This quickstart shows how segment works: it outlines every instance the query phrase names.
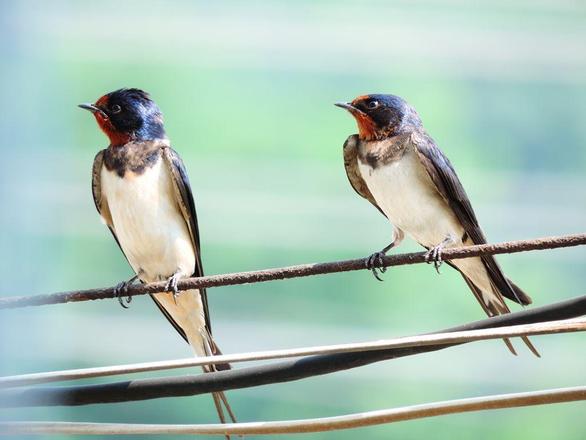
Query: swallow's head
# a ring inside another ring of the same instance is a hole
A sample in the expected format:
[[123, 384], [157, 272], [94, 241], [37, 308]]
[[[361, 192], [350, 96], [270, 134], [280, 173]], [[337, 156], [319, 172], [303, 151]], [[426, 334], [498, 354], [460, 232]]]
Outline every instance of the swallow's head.
[[373, 94], [359, 96], [351, 102], [340, 102], [335, 105], [348, 110], [356, 120], [359, 132], [359, 136], [361, 140], [379, 140], [399, 134], [422, 124], [414, 108], [401, 98], [394, 95]]
[[156, 104], [145, 91], [133, 88], [123, 88], [107, 94], [98, 99], [94, 104], [82, 104], [78, 106], [93, 113], [101, 129], [108, 137], [112, 146], [120, 146], [132, 141], [139, 141], [161, 139], [166, 138], [161, 111]]

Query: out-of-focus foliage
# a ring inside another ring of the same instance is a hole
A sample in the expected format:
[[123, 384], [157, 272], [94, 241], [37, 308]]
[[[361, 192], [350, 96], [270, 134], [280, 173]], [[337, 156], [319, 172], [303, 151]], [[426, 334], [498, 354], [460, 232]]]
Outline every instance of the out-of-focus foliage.
[[[75, 106], [125, 85], [148, 90], [164, 112], [168, 134], [186, 162], [196, 199], [207, 274], [366, 256], [388, 243], [391, 230], [384, 218], [349, 188], [342, 166], [341, 144], [355, 129], [352, 119], [331, 104], [373, 91], [402, 95], [418, 109], [427, 128], [457, 168], [489, 238], [494, 241], [583, 232], [586, 218], [586, 109], [585, 6], [573, 1], [376, 1], [269, 2], [107, 1], [95, 2], [53, 1], [1, 2], [0, 7], [2, 66], [0, 73], [0, 231], [0, 295], [23, 295], [111, 285], [130, 276], [130, 269], [94, 210], [89, 187], [92, 156], [107, 143], [90, 116]], [[482, 317], [482, 312], [458, 275], [446, 267], [440, 277], [427, 265], [390, 269], [383, 284], [375, 281], [367, 271], [256, 285], [212, 289], [209, 293], [216, 337], [225, 353], [373, 339], [433, 330]], [[519, 343], [520, 356], [512, 357], [500, 341], [486, 342], [299, 382], [228, 393], [241, 421], [315, 417], [468, 396], [583, 384], [584, 377], [583, 334], [535, 338], [544, 358], [535, 360]], [[191, 353], [147, 297], [140, 297], [125, 311], [114, 300], [0, 312], [0, 374], [9, 374], [184, 357]], [[345, 432], [302, 436], [297, 438], [417, 438], [584, 439], [583, 403], [563, 405], [453, 416]], [[205, 396], [119, 405], [1, 411], [1, 419], [190, 423], [216, 421], [210, 397]], [[584, 250], [572, 249], [499, 257], [508, 274], [532, 295], [537, 306], [583, 293]], [[397, 252], [418, 249], [408, 240]]]

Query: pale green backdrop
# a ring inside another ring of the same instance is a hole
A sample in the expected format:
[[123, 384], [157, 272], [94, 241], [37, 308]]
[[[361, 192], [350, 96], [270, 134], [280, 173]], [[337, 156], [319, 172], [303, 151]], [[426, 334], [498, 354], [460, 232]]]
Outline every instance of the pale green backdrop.
[[[497, 241], [584, 232], [586, 213], [586, 7], [580, 1], [466, 1], [462, 0], [274, 2], [105, 1], [3, 1], [0, 5], [2, 68], [0, 72], [0, 241], [1, 245], [0, 290], [1, 295], [27, 295], [111, 285], [130, 276], [129, 267], [95, 212], [90, 191], [90, 170], [94, 154], [107, 143], [90, 116], [75, 106], [122, 86], [145, 88], [162, 107], [170, 140], [186, 161], [197, 203], [206, 273], [212, 274], [365, 256], [389, 242], [391, 229], [384, 218], [348, 186], [341, 159], [342, 141], [356, 129], [352, 119], [332, 103], [370, 92], [398, 93], [417, 107], [427, 128], [455, 164], [490, 240]], [[216, 339], [226, 353], [375, 339], [429, 331], [481, 318], [482, 312], [458, 274], [446, 267], [440, 277], [429, 265], [390, 269], [380, 284], [367, 271], [209, 290]], [[536, 360], [518, 343], [520, 356], [512, 357], [500, 341], [486, 342], [303, 381], [228, 393], [241, 422], [326, 416], [447, 399], [584, 384], [586, 365], [583, 334], [534, 338], [544, 357]], [[1, 375], [184, 357], [191, 353], [147, 297], [139, 297], [124, 311], [115, 300], [0, 311]], [[350, 431], [297, 436], [304, 439], [391, 439], [586, 439], [585, 403], [562, 405], [466, 414]], [[117, 405], [0, 411], [0, 418], [110, 422], [205, 423], [216, 421], [210, 397], [202, 396]], [[508, 274], [542, 305], [584, 293], [585, 250], [569, 249], [499, 257]], [[419, 249], [408, 239], [398, 252]]]

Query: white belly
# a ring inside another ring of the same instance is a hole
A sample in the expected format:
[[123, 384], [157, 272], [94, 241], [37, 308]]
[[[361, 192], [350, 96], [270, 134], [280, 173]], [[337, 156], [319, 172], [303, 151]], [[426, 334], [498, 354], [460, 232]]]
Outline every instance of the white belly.
[[122, 248], [132, 267], [144, 282], [151, 282], [166, 279], [180, 270], [184, 276], [189, 276], [193, 273], [195, 265], [195, 255], [187, 225], [178, 207], [173, 191], [171, 176], [168, 169], [162, 165], [163, 161], [159, 160], [156, 165], [139, 175], [127, 171], [124, 179], [103, 167], [101, 173], [102, 192], [109, 207], [115, 232]]
[[[376, 169], [364, 164], [359, 161], [360, 172], [377, 203], [393, 224], [421, 244], [429, 248], [436, 246], [448, 237], [453, 241], [445, 247], [463, 246], [462, 239], [465, 231], [451, 209], [437, 191], [427, 172], [420, 163], [414, 152], [407, 151], [401, 160]], [[485, 302], [500, 301], [494, 295], [490, 279], [479, 257], [454, 260], [453, 262], [481, 291]]]
[[369, 165], [358, 161], [361, 174], [378, 205], [394, 225], [409, 235], [418, 242], [427, 247], [434, 247], [448, 237], [452, 237], [454, 244], [460, 244], [464, 230], [447, 204], [440, 196], [414, 152], [407, 151], [400, 160], [374, 169]]

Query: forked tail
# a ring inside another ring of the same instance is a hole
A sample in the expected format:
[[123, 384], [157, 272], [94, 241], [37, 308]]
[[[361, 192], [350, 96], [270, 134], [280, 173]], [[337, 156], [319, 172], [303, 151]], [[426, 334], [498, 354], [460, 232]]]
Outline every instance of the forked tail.
[[[486, 295], [483, 294], [479, 287], [474, 284], [466, 275], [460, 271], [466, 282], [481, 306], [489, 317], [496, 316], [503, 314], [510, 313], [510, 311], [499, 291], [493, 286], [492, 290], [493, 296], [490, 301], [486, 301]], [[538, 357], [541, 357], [539, 353], [528, 337], [522, 336], [521, 338], [526, 345], [533, 354]], [[515, 355], [517, 354], [509, 338], [503, 338], [503, 340], [510, 352]]]

